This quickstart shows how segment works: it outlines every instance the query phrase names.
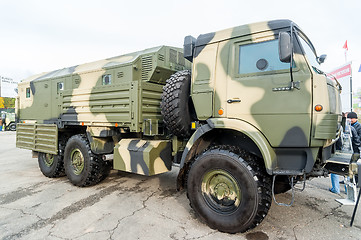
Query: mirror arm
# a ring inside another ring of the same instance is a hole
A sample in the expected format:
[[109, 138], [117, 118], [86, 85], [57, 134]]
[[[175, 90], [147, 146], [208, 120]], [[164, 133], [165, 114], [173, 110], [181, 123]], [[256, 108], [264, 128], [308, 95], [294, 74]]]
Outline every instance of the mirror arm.
[[290, 42], [291, 50], [290, 66], [291, 85], [292, 90], [294, 86], [293, 71], [292, 67], [293, 67], [293, 40], [294, 40], [293, 37], [293, 27], [294, 23], [292, 21], [291, 24], [291, 32], [290, 30], [291, 36], [291, 44]]
[[291, 22], [291, 36], [290, 41], [291, 41], [290, 45], [291, 49], [290, 64], [290, 73], [291, 81], [289, 86], [287, 87], [278, 87], [271, 89], [275, 92], [290, 91], [296, 89], [300, 90], [300, 81], [294, 82], [293, 75], [293, 44], [294, 38], [293, 34], [294, 24], [295, 23]]

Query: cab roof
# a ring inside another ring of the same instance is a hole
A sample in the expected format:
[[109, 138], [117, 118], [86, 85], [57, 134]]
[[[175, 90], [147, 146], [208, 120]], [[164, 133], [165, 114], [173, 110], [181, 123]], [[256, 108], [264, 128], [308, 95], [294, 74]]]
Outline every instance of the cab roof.
[[290, 25], [296, 26], [299, 30], [299, 28], [295, 23], [290, 20], [275, 20], [271, 21], [267, 21], [249, 24], [239, 26], [215, 32], [208, 33], [206, 34], [202, 34], [197, 38], [195, 46], [200, 46], [208, 44], [222, 41], [237, 37], [242, 36], [248, 35], [260, 32], [276, 30], [286, 28], [292, 26]]

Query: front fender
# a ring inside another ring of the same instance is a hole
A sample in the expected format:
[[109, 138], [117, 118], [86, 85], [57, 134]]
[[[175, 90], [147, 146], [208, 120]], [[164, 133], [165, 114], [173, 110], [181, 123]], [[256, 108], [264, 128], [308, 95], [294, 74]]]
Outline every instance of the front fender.
[[272, 174], [272, 170], [276, 167], [276, 153], [262, 133], [255, 127], [247, 122], [236, 119], [216, 118], [207, 119], [207, 123], [196, 130], [187, 143], [186, 147], [182, 155], [180, 166], [182, 170], [185, 163], [189, 161], [192, 157], [191, 151], [198, 139], [208, 132], [214, 129], [229, 129], [234, 130], [240, 132], [250, 138], [257, 146], [261, 153], [264, 160], [266, 170], [270, 174]]

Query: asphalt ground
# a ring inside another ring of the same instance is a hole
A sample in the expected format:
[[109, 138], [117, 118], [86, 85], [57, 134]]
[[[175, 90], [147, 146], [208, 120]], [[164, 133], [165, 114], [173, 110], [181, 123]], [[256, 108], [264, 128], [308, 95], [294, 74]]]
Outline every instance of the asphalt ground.
[[[167, 173], [150, 177], [116, 171], [112, 171], [108, 178], [96, 186], [81, 188], [74, 186], [64, 177], [52, 179], [43, 176], [38, 167], [37, 159], [33, 159], [31, 151], [15, 148], [15, 132], [0, 132], [0, 239], [158, 239], [238, 239], [257, 240], [276, 239], [280, 240], [293, 239], [361, 239], [361, 209], [357, 212], [353, 227], [349, 227], [353, 206], [342, 206], [334, 199], [346, 197], [344, 192], [339, 196], [328, 191], [330, 184], [330, 178], [318, 178], [307, 182], [304, 192], [296, 192], [296, 199], [292, 207], [284, 207], [278, 206], [273, 202], [269, 212], [264, 220], [258, 227], [245, 233], [231, 234], [222, 233], [211, 229], [199, 220], [190, 206], [185, 191], [177, 192], [176, 187], [177, 167]], [[291, 199], [291, 192], [277, 195], [277, 201], [288, 203]]]

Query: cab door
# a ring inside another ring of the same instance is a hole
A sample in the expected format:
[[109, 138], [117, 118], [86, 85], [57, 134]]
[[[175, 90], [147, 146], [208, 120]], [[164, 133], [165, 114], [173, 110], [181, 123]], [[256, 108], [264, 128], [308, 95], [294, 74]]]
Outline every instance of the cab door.
[[291, 79], [290, 74], [290, 64], [280, 62], [278, 52], [278, 41], [273, 35], [257, 39], [239, 41], [235, 40], [229, 45], [229, 59], [228, 72], [226, 80], [227, 85], [226, 94], [225, 114], [227, 118], [236, 118], [247, 122], [258, 128], [265, 136], [273, 147], [305, 147], [309, 146], [310, 141], [312, 102], [312, 76], [302, 55], [296, 40], [294, 46], [295, 51], [293, 69], [293, 79], [298, 87], [291, 90], [285, 90], [285, 87], [290, 86]]
[[53, 95], [52, 102], [52, 117], [55, 118], [59, 118], [61, 112], [62, 104], [62, 95], [64, 90], [65, 84], [65, 78], [61, 78], [56, 81], [52, 81], [52, 97]]

